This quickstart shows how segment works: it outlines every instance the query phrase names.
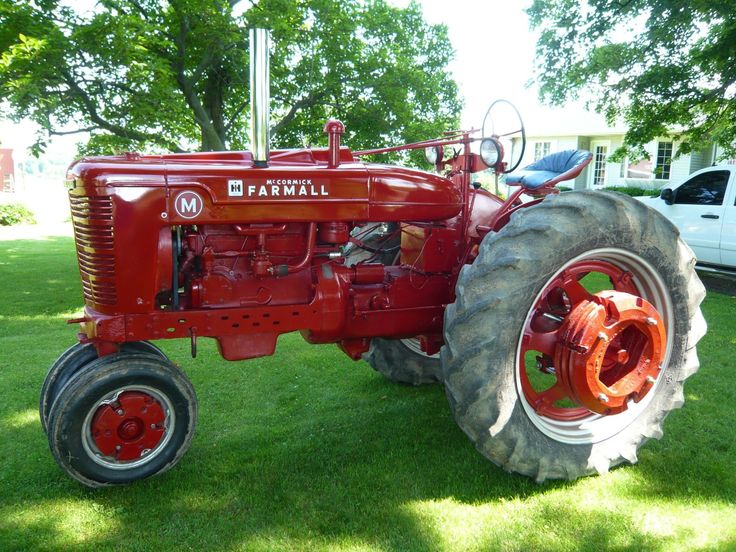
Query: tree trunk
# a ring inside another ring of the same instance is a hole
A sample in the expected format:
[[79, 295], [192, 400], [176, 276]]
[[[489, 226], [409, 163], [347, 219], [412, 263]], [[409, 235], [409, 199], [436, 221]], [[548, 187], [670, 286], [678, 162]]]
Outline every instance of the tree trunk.
[[[215, 64], [208, 72], [206, 78], [203, 102], [205, 110], [208, 112], [213, 129], [217, 135], [219, 140], [219, 144], [226, 147], [226, 126], [224, 120], [223, 108], [224, 100], [224, 90], [228, 83], [226, 78], [224, 78], [224, 71], [220, 69], [219, 64]], [[204, 135], [203, 137], [203, 151], [205, 146]], [[207, 151], [211, 151], [214, 148], [208, 148]]]

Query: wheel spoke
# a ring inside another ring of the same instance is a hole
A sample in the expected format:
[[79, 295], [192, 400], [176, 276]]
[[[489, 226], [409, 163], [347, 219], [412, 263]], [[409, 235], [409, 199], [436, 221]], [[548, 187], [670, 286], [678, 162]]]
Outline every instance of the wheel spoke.
[[553, 358], [558, 338], [557, 331], [555, 331], [544, 333], [531, 330], [527, 330], [524, 335], [523, 342], [523, 347], [524, 351], [538, 351]]
[[525, 129], [521, 128], [519, 128], [519, 129], [501, 134], [500, 133], [499, 137], [504, 137], [513, 135], [521, 132]]
[[562, 284], [562, 286], [572, 305], [576, 305], [582, 301], [589, 300], [592, 296], [576, 278], [565, 278]]
[[550, 388], [537, 394], [537, 396], [534, 402], [535, 410], [543, 415], [548, 413], [555, 408], [554, 403], [559, 400], [567, 398], [567, 393], [561, 381], [557, 379], [557, 382]]

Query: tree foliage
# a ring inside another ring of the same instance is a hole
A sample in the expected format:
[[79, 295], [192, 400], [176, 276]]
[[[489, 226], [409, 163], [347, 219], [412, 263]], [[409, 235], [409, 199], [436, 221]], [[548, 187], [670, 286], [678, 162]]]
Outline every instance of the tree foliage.
[[725, 155], [736, 156], [736, 2], [732, 0], [715, 1], [711, 0], [535, 0], [528, 12], [533, 26], [542, 30], [537, 46], [539, 83], [542, 97], [558, 105], [581, 94], [612, 123], [617, 120], [625, 122], [628, 128], [623, 153], [641, 153], [643, 145], [659, 136], [676, 135], [683, 140], [678, 153], [699, 149], [712, 140], [720, 145]]
[[445, 69], [453, 54], [445, 26], [426, 23], [416, 2], [403, 9], [389, 5], [385, 0], [263, 0], [250, 2], [241, 16], [233, 15], [238, 0], [99, 0], [91, 10], [81, 11], [60, 0], [33, 0], [17, 3], [0, 2], [0, 97], [15, 119], [28, 117], [41, 126], [36, 151], [42, 150], [49, 136], [84, 131], [92, 135], [84, 150], [103, 153], [126, 150], [244, 149], [249, 122], [248, 27], [261, 25], [272, 30], [271, 85], [272, 142], [276, 147], [325, 143], [321, 128], [328, 117], [339, 117], [347, 126], [346, 140], [353, 148], [424, 139], [457, 124], [460, 107], [456, 85]]

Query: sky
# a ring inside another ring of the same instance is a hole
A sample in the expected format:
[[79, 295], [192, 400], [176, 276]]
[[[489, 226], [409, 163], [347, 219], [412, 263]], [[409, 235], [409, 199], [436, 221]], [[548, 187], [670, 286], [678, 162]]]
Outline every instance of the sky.
[[[523, 10], [532, 2], [517, 0], [421, 0], [421, 4], [427, 21], [434, 24], [443, 23], [448, 26], [449, 38], [456, 51], [456, 56], [451, 65], [451, 70], [465, 101], [462, 117], [463, 127], [479, 126], [492, 100], [502, 98], [513, 100], [522, 112], [537, 105], [536, 90], [527, 89], [525, 85], [533, 75], [534, 52], [537, 35], [529, 29], [529, 21]], [[408, 5], [409, 0], [393, 0], [394, 5]]]
[[[487, 108], [493, 100], [501, 98], [513, 101], [520, 111], [529, 134], [571, 133], [584, 127], [589, 130], [606, 127], [601, 117], [586, 112], [579, 106], [569, 106], [564, 110], [541, 106], [538, 101], [536, 88], [526, 88], [533, 75], [536, 33], [531, 31], [524, 10], [532, 0], [420, 0], [427, 21], [431, 23], [443, 23], [448, 26], [449, 38], [457, 54], [450, 67], [464, 101], [462, 124], [465, 128], [480, 127]], [[0, 121], [0, 135], [3, 139], [2, 147], [16, 148], [16, 162], [28, 155], [25, 151], [33, 140], [34, 129], [32, 124], [13, 125]], [[49, 155], [73, 157], [78, 136], [56, 137], [49, 146]], [[93, 4], [92, 0], [75, 0], [75, 6]], [[405, 6], [410, 0], [390, 0], [394, 5]]]

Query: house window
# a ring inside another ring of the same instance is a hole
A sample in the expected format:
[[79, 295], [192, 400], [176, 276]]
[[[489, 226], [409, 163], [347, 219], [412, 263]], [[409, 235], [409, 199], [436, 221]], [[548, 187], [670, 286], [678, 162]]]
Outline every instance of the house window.
[[546, 156], [549, 155], [551, 148], [551, 142], [536, 142], [535, 144], [534, 157], [534, 161], [537, 161]]
[[0, 181], [0, 192], [14, 193], [13, 179], [13, 175], [9, 174], [5, 174], [7, 175], [2, 175], [2, 179]]
[[651, 179], [652, 175], [652, 160], [644, 158], [635, 163], [628, 163], [626, 171], [626, 179]]
[[656, 164], [654, 174], [657, 179], [669, 180], [671, 172], [671, 164], [673, 148], [673, 142], [658, 142]]
[[594, 149], [594, 158], [592, 184], [594, 186], [601, 186], [605, 184], [606, 174], [607, 152], [609, 148], [605, 145], [597, 145]]

